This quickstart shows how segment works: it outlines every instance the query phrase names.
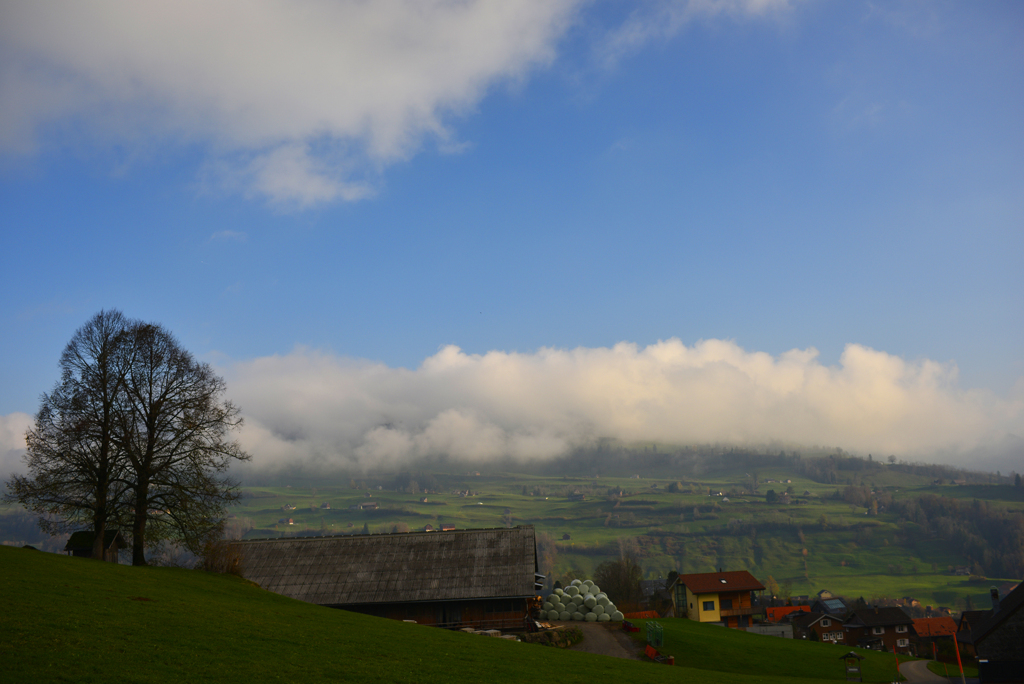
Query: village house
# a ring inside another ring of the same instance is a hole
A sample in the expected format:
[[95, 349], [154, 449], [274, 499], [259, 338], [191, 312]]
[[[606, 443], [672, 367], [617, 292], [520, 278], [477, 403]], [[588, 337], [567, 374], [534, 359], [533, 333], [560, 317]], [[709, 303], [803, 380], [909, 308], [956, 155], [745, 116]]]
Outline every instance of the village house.
[[855, 610], [844, 623], [848, 633], [847, 643], [865, 648], [888, 651], [895, 649], [897, 653], [911, 653], [910, 639], [913, 621], [900, 607], [875, 607]]
[[761, 612], [761, 608], [753, 606], [752, 591], [762, 591], [766, 588], [746, 570], [736, 571], [679, 575], [670, 589], [674, 606], [674, 615], [701, 622], [720, 623], [728, 627], [745, 628], [751, 624], [751, 616]]
[[311, 603], [378, 616], [450, 628], [521, 629], [528, 614], [528, 604], [540, 589], [534, 529], [530, 526], [509, 528], [304, 538], [271, 539], [234, 542], [231, 547], [241, 555], [245, 578], [272, 592]]
[[957, 630], [957, 624], [951, 617], [945, 616], [936, 617], [918, 618], [913, 619], [914, 640], [916, 647], [916, 654], [921, 657], [933, 657], [937, 654], [939, 645], [945, 643], [952, 644]]
[[833, 615], [811, 612], [798, 614], [791, 619], [794, 631], [794, 638], [830, 643], [836, 643], [845, 644], [847, 633], [841, 617]]

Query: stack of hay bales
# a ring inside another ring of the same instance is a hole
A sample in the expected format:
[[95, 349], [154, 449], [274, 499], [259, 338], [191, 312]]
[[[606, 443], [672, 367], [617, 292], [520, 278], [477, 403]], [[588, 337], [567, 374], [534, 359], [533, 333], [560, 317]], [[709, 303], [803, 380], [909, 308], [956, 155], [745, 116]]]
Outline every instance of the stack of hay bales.
[[623, 621], [623, 615], [593, 581], [575, 579], [566, 589], [556, 588], [542, 605], [543, 615], [549, 620], [557, 620], [566, 621], [570, 620], [589, 621]]

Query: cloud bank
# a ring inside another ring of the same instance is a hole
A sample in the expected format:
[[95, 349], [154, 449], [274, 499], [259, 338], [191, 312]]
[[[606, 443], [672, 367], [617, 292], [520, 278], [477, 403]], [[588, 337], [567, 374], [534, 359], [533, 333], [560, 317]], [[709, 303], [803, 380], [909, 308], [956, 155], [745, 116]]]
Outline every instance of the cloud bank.
[[246, 193], [303, 205], [339, 199], [355, 200], [373, 193], [373, 174], [383, 166], [413, 154], [427, 137], [446, 149], [458, 146], [445, 118], [471, 109], [497, 81], [522, 79], [532, 69], [552, 62], [557, 41], [571, 21], [578, 0], [517, 0], [513, 3], [466, 0], [398, 0], [342, 3], [314, 0], [300, 3], [184, 0], [140, 3], [103, 0], [70, 3], [39, 0], [0, 6], [0, 150], [30, 152], [42, 128], [66, 126], [69, 140], [85, 131], [100, 141], [143, 146], [142, 140], [165, 139], [208, 147], [211, 155], [206, 176]]
[[14, 413], [6, 415], [0, 415], [0, 480], [15, 472], [24, 472], [25, 468], [22, 459], [26, 450], [25, 434], [34, 421], [30, 415], [23, 413]]
[[1018, 428], [1024, 415], [1024, 392], [1005, 400], [985, 391], [958, 389], [956, 365], [928, 361], [912, 362], [855, 344], [847, 346], [837, 366], [822, 365], [815, 349], [795, 350], [777, 356], [744, 350], [732, 341], [708, 340], [689, 346], [673, 338], [645, 347], [623, 342], [611, 348], [545, 349], [526, 354], [495, 351], [480, 355], [467, 354], [453, 346], [445, 347], [414, 370], [343, 358], [301, 348], [289, 354], [236, 363], [224, 369], [232, 397], [242, 406], [248, 422], [241, 439], [258, 467], [300, 462], [363, 468], [395, 466], [420, 457], [445, 456], [477, 460], [510, 457], [523, 460], [551, 458], [601, 437], [681, 443], [762, 444], [773, 441], [844, 448], [851, 451], [950, 462]]

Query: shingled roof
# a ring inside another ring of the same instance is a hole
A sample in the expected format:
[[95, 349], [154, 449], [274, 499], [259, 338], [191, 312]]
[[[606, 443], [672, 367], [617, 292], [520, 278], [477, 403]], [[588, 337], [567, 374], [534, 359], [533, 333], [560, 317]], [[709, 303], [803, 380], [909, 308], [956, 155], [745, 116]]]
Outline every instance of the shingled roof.
[[534, 529], [529, 525], [510, 528], [306, 538], [274, 539], [234, 542], [243, 557], [244, 576], [267, 590], [303, 601], [330, 606], [501, 598], [533, 597], [537, 565]]
[[676, 582], [686, 586], [692, 592], [697, 594], [725, 592], [763, 590], [765, 587], [747, 571], [735, 571], [679, 575]]
[[922, 618], [913, 618], [913, 624], [917, 636], [924, 637], [952, 636], [957, 630], [956, 622], [950, 617], [946, 616], [940, 617]]

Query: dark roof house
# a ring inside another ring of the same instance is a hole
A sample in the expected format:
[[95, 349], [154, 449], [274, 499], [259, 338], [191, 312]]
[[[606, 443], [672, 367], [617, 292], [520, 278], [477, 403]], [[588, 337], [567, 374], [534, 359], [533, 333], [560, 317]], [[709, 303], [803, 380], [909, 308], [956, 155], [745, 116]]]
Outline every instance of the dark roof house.
[[819, 598], [812, 603], [810, 610], [811, 612], [827, 614], [844, 618], [850, 613], [850, 607], [843, 598], [835, 597], [830, 594], [828, 598], [822, 597], [819, 592]]
[[848, 642], [866, 648], [888, 651], [895, 649], [899, 652], [910, 653], [910, 634], [914, 621], [899, 607], [877, 607], [854, 610], [846, 620], [845, 625], [848, 632]]
[[528, 525], [511, 528], [259, 540], [235, 542], [233, 546], [241, 553], [244, 576], [267, 590], [303, 601], [381, 616], [449, 627], [477, 626], [522, 627], [526, 611], [526, 601], [536, 595], [537, 560], [534, 528]]
[[993, 608], [990, 614], [975, 625], [970, 633], [979, 662], [979, 676], [982, 684], [993, 682], [1024, 682], [1024, 584], [1020, 584], [1001, 601], [997, 589], [992, 588]]

